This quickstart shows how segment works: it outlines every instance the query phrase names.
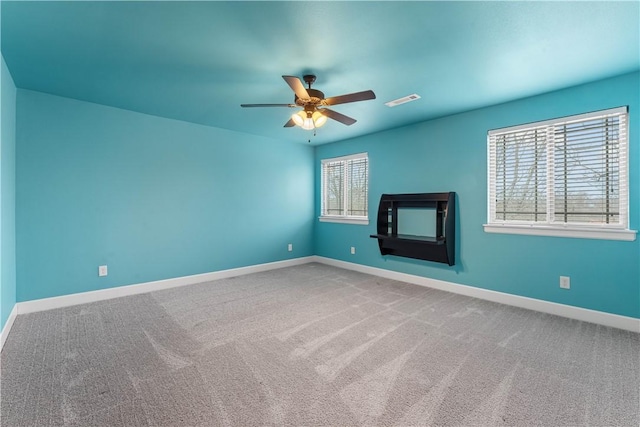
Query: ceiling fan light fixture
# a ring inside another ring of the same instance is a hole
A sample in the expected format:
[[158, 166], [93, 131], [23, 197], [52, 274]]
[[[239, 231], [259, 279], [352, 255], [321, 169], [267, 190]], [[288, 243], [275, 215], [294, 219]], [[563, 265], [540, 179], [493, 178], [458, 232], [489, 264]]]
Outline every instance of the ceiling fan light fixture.
[[327, 117], [317, 111], [312, 112], [303, 110], [293, 114], [291, 117], [294, 123], [298, 126], [306, 130], [312, 130], [320, 127], [324, 125], [327, 121]]
[[312, 116], [315, 127], [318, 128], [322, 126], [326, 123], [327, 119], [327, 117], [318, 111], [315, 111]]
[[312, 113], [303, 110], [291, 116], [296, 125], [300, 126], [302, 129], [309, 130], [313, 130], [315, 126], [314, 127], [314, 122], [312, 117]]
[[306, 114], [303, 110], [293, 114], [291, 117], [294, 122], [297, 126], [303, 127], [305, 121], [307, 117], [306, 118]]

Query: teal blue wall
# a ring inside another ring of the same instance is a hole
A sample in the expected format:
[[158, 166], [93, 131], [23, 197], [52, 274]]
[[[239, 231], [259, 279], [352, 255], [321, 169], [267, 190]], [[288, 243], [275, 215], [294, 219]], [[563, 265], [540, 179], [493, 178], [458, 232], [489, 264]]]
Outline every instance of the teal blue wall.
[[[18, 301], [22, 301], [238, 267], [316, 254], [327, 257], [508, 293], [640, 318], [640, 241], [628, 242], [484, 233], [482, 225], [486, 220], [486, 134], [489, 129], [624, 105], [630, 106], [630, 203], [631, 229], [640, 228], [639, 72], [568, 89], [315, 148], [121, 110], [24, 90], [17, 91], [16, 213]], [[367, 226], [316, 222], [319, 211], [319, 159], [368, 151], [371, 169], [370, 216], [373, 220], [381, 193], [457, 191], [458, 195], [457, 265], [452, 266], [403, 258], [381, 257], [375, 240], [368, 237], [375, 232], [374, 220]], [[16, 299], [2, 283], [3, 315]], [[572, 290], [566, 291], [558, 287], [558, 275], [571, 275]], [[99, 279], [96, 266], [107, 263], [110, 275]], [[5, 132], [5, 82], [3, 78], [3, 160]], [[3, 161], [3, 213], [6, 199]], [[294, 243], [294, 252], [287, 252], [287, 243]], [[355, 256], [348, 253], [351, 246], [358, 248]], [[3, 279], [5, 265], [3, 234]]]
[[[462, 284], [632, 317], [640, 317], [640, 239], [632, 242], [484, 233], [482, 225], [487, 219], [487, 191], [486, 136], [488, 130], [503, 127], [625, 105], [630, 105], [630, 208], [631, 228], [637, 230], [640, 226], [640, 84], [638, 72], [521, 100], [331, 144], [316, 147], [315, 159], [316, 217], [319, 213], [320, 159], [368, 151], [370, 164], [369, 226], [328, 223], [317, 223], [315, 229], [315, 254], [322, 256]], [[442, 192], [457, 191], [457, 260], [455, 266], [395, 257], [381, 257], [376, 240], [368, 238], [376, 229], [375, 220], [380, 194], [387, 193]], [[571, 290], [559, 289], [559, 275], [571, 276]], [[350, 246], [356, 246], [356, 255], [350, 254]], [[429, 97], [425, 96], [418, 102], [429, 102]], [[413, 108], [408, 105], [394, 108]]]
[[8, 317], [16, 302], [16, 257], [15, 224], [15, 150], [16, 134], [15, 130], [16, 122], [16, 87], [3, 58], [1, 58], [0, 82], [1, 86], [0, 114], [1, 118], [0, 129], [0, 221], [0, 331], [4, 326]]
[[[117, 109], [20, 89], [17, 96], [17, 256], [18, 302], [214, 271], [313, 255], [313, 149], [303, 144], [294, 144]], [[97, 269], [102, 264], [108, 264], [109, 276], [98, 278]], [[287, 243], [294, 243], [294, 252], [287, 252]]]

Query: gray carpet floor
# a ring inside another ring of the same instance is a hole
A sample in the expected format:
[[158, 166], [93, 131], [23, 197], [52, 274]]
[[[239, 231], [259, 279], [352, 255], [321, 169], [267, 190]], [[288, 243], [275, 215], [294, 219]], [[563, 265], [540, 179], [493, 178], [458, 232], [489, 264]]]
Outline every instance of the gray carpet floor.
[[18, 316], [1, 355], [1, 426], [226, 426], [347, 426], [370, 425], [417, 426], [442, 425], [477, 426], [579, 426], [638, 426], [640, 422], [640, 342], [638, 334], [525, 310], [314, 263], [300, 266], [95, 303]]

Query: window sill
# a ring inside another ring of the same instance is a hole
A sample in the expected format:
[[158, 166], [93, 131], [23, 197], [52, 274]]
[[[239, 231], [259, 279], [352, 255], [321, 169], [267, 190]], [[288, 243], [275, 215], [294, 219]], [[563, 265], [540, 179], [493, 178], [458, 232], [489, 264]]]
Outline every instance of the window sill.
[[637, 231], [633, 230], [581, 227], [532, 225], [514, 224], [483, 224], [484, 231], [490, 233], [514, 234], [546, 236], [611, 240], [630, 241], [635, 241]]
[[346, 224], [369, 225], [369, 220], [365, 217], [356, 217], [334, 216], [321, 216], [318, 218], [320, 222], [345, 223]]

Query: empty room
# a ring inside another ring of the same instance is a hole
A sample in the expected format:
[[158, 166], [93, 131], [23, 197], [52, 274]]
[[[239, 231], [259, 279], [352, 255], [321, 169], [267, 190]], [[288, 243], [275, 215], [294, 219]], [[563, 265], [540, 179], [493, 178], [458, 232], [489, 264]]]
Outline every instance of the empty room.
[[0, 9], [1, 82], [0, 91], [0, 426], [640, 426], [640, 112], [640, 2], [392, 1], [1, 1]]

